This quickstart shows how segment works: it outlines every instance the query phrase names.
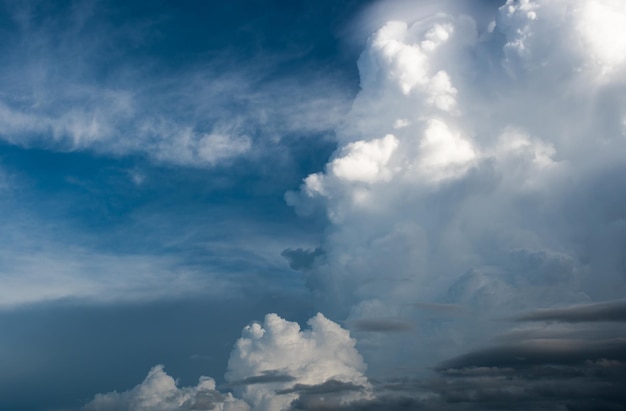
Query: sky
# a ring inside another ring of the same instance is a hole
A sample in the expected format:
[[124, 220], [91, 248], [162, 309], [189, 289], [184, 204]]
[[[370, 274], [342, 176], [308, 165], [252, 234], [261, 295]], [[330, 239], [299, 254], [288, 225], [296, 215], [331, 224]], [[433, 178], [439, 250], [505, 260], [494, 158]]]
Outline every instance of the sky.
[[20, 411], [166, 411], [569, 410], [626, 410], [626, 105], [626, 5], [618, 0], [327, 0], [139, 1], [97, 0], [48, 2], [0, 0], [0, 389], [0, 409]]

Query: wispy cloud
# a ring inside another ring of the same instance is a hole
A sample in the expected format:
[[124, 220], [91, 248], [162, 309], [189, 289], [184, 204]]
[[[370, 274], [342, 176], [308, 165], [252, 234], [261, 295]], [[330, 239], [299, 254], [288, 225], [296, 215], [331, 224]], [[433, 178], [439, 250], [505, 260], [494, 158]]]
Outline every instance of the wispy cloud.
[[159, 70], [155, 58], [140, 52], [144, 42], [160, 29], [158, 16], [129, 24], [116, 25], [114, 12], [101, 3], [92, 2], [66, 10], [28, 2], [20, 5], [3, 6], [14, 26], [0, 48], [7, 58], [0, 73], [0, 138], [13, 144], [30, 147], [42, 147], [58, 150], [89, 150], [108, 155], [142, 154], [158, 162], [180, 165], [208, 167], [242, 156], [260, 157], [267, 147], [278, 147], [276, 143], [295, 134], [299, 137], [329, 132], [336, 127], [347, 108], [349, 92], [338, 83], [313, 70], [293, 77], [284, 72], [277, 80], [281, 59], [271, 56], [254, 58], [222, 54], [206, 61], [178, 65], [171, 70]]

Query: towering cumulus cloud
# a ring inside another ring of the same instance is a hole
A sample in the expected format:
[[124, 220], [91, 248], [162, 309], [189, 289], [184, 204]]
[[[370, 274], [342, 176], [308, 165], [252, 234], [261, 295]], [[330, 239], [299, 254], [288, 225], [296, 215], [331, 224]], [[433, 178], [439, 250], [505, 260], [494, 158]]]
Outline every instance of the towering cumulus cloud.
[[[331, 226], [311, 266], [303, 268], [326, 313], [350, 320], [352, 325], [375, 320], [415, 325], [395, 332], [365, 330], [356, 334], [372, 372], [402, 365], [424, 366], [493, 335], [500, 325], [480, 319], [493, 312], [502, 317], [519, 310], [620, 297], [625, 292], [623, 251], [626, 246], [626, 199], [624, 188], [626, 141], [625, 62], [626, 4], [609, 0], [562, 1], [510, 0], [500, 7], [496, 20], [479, 27], [474, 19], [452, 11], [415, 21], [390, 21], [373, 34], [358, 62], [362, 86], [348, 118], [338, 132], [340, 146], [323, 171], [307, 176], [299, 192], [289, 192], [285, 199], [304, 215], [320, 207], [328, 214]], [[454, 314], [431, 308], [447, 306], [460, 308]]]
[[85, 411], [107, 411], [112, 410], [157, 411], [208, 410], [233, 411], [277, 411], [290, 409], [293, 404], [300, 403], [306, 406], [339, 407], [358, 400], [371, 399], [371, 387], [364, 374], [366, 368], [362, 358], [355, 348], [356, 341], [351, 338], [348, 331], [319, 314], [309, 320], [310, 330], [301, 330], [298, 324], [284, 320], [275, 314], [268, 314], [262, 324], [254, 323], [244, 328], [242, 337], [238, 340], [231, 355], [226, 376], [229, 386], [242, 400], [216, 390], [215, 380], [203, 376], [196, 387], [178, 387], [174, 379], [164, 372], [163, 365], [154, 367], [142, 383], [128, 392], [99, 394], [85, 407]]

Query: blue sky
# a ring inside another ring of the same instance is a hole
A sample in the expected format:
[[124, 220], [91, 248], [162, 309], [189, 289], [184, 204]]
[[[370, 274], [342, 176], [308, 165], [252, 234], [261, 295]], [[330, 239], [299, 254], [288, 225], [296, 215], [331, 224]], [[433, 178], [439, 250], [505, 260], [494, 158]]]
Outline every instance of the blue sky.
[[624, 398], [618, 389], [625, 379], [626, 206], [625, 187], [626, 85], [626, 7], [611, 0], [579, 1], [313, 1], [153, 2], [91, 1], [0, 1], [0, 305], [0, 410], [118, 410], [175, 411], [199, 409], [271, 411], [337, 409], [481, 409], [492, 407], [531, 409], [621, 409]]

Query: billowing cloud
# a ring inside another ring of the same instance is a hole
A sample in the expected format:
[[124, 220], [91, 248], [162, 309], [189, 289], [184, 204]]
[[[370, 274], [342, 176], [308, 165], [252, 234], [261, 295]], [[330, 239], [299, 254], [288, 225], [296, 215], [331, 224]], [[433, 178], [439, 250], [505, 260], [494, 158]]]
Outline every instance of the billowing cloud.
[[[362, 87], [345, 122], [337, 130], [340, 146], [324, 169], [305, 178], [299, 192], [288, 192], [285, 199], [303, 215], [320, 209], [329, 216], [330, 226], [311, 267], [300, 266], [321, 307], [353, 324], [363, 353], [374, 373], [410, 362], [419, 368], [476, 346], [509, 325], [491, 320], [530, 310], [620, 298], [626, 289], [623, 253], [626, 242], [624, 179], [626, 96], [626, 65], [622, 58], [626, 6], [610, 0], [562, 1], [508, 0], [488, 22], [467, 16], [462, 6], [451, 2], [440, 8], [394, 2], [408, 16], [420, 16], [415, 20], [404, 20], [401, 12], [371, 35], [358, 63]], [[371, 318], [392, 318], [416, 324], [415, 331], [406, 333], [358, 333]], [[417, 303], [456, 305], [469, 314], [461, 322], [453, 316], [435, 321], [420, 314]]]
[[175, 380], [165, 372], [163, 365], [158, 365], [152, 368], [142, 383], [130, 390], [121, 393], [113, 392], [105, 394], [97, 394], [93, 400], [83, 408], [86, 411], [171, 411], [194, 410], [237, 411], [249, 411], [250, 409], [245, 402], [235, 399], [229, 394], [224, 395], [217, 391], [214, 379], [202, 377], [196, 386], [179, 388]]
[[230, 411], [281, 411], [289, 409], [297, 400], [307, 403], [321, 398], [327, 404], [337, 407], [372, 398], [371, 386], [364, 374], [366, 366], [355, 347], [356, 341], [350, 336], [348, 331], [319, 314], [307, 321], [311, 329], [301, 330], [297, 323], [287, 321], [275, 314], [268, 314], [262, 324], [254, 323], [245, 327], [231, 354], [226, 375], [227, 387], [232, 388], [236, 397], [229, 393], [224, 394], [216, 390], [215, 380], [203, 376], [196, 387], [178, 387], [176, 381], [165, 372], [162, 365], [154, 366], [143, 382], [129, 391], [98, 394], [84, 407], [84, 411], [106, 411], [110, 410], [155, 411], [209, 410]]
[[267, 314], [262, 324], [254, 323], [244, 329], [242, 337], [237, 342], [229, 360], [226, 379], [231, 382], [244, 380], [252, 376], [266, 375], [272, 371], [291, 376], [291, 381], [271, 381], [266, 384], [238, 385], [234, 387], [235, 394], [248, 402], [255, 410], [270, 411], [287, 409], [291, 402], [298, 399], [302, 386], [308, 386], [322, 384], [331, 380], [360, 387], [355, 393], [351, 389], [337, 400], [345, 402], [366, 398], [369, 385], [364, 373], [366, 368], [362, 358], [355, 347], [356, 341], [350, 337], [349, 333], [338, 325], [319, 314], [309, 320], [310, 330], [301, 330], [297, 323], [287, 321], [274, 314]]

